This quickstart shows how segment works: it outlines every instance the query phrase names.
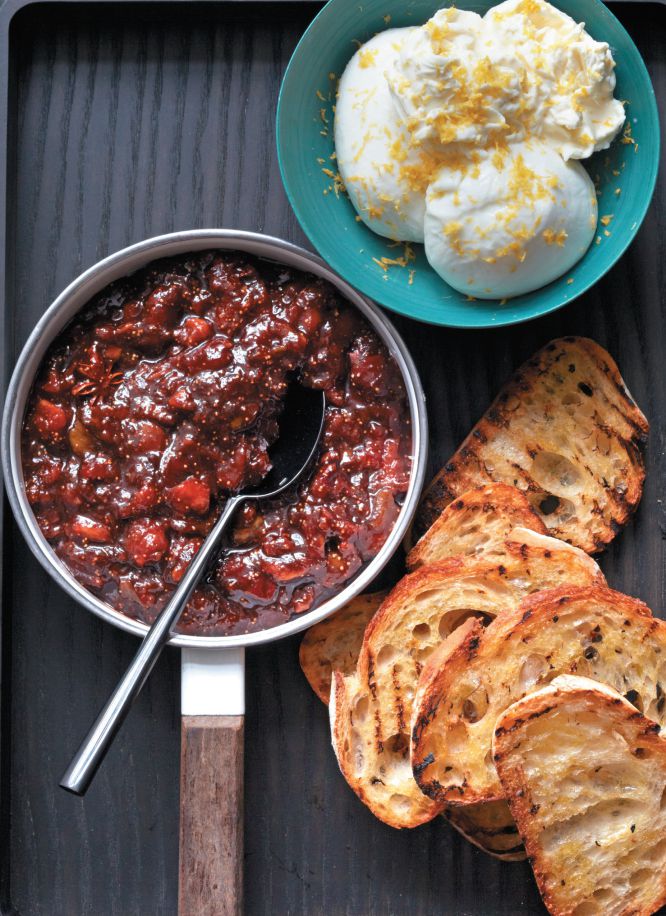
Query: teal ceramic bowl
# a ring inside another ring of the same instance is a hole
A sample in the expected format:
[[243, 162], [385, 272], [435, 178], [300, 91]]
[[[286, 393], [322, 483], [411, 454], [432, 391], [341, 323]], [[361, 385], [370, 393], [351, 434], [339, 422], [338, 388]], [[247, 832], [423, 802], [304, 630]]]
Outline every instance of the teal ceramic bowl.
[[[584, 163], [600, 188], [599, 215], [613, 215], [608, 227], [600, 224], [597, 239], [569, 274], [534, 292], [503, 302], [496, 300], [472, 301], [446, 284], [429, 266], [421, 245], [414, 246], [415, 260], [406, 267], [396, 265], [384, 271], [376, 262], [387, 257], [399, 261], [403, 252], [358, 222], [352, 204], [335, 184], [333, 110], [336, 82], [360, 42], [385, 28], [421, 24], [446, 3], [424, 0], [330, 0], [304, 34], [293, 55], [283, 81], [277, 111], [277, 147], [282, 178], [291, 205], [306, 235], [329, 265], [355, 287], [392, 311], [429, 323], [452, 327], [479, 328], [517, 323], [551, 312], [584, 293], [613, 266], [633, 239], [645, 215], [654, 190], [659, 158], [659, 123], [653, 88], [640, 54], [622, 25], [600, 0], [557, 0], [555, 5], [585, 25], [592, 37], [609, 43], [616, 62], [617, 87], [615, 97], [628, 101], [627, 111], [633, 142], [615, 141], [609, 150], [600, 152]], [[462, 0], [457, 6], [484, 14], [494, 3], [477, 0]]]

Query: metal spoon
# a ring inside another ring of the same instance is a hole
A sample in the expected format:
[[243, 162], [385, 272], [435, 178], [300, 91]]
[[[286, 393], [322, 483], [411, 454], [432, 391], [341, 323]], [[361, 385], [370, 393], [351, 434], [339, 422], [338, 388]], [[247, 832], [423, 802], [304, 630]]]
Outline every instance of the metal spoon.
[[279, 437], [270, 452], [272, 469], [257, 488], [231, 496], [225, 505], [220, 517], [190, 564], [170, 600], [151, 626], [130, 666], [96, 720], [60, 781], [61, 787], [77, 795], [85, 794], [114, 737], [142, 688], [197, 584], [218, 552], [223, 534], [240, 504], [247, 500], [261, 500], [277, 496], [297, 481], [308, 467], [316, 452], [323, 428], [325, 405], [325, 394], [292, 382], [289, 388], [279, 426]]

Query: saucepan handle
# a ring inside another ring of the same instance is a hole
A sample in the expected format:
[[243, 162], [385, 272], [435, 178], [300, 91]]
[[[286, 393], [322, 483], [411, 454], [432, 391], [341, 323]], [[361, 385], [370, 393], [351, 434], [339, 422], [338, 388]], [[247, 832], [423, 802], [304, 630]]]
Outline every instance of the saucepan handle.
[[244, 658], [242, 649], [216, 650], [184, 649], [182, 667], [182, 697], [179, 870], [179, 916], [240, 916], [243, 909], [243, 808], [244, 704]]

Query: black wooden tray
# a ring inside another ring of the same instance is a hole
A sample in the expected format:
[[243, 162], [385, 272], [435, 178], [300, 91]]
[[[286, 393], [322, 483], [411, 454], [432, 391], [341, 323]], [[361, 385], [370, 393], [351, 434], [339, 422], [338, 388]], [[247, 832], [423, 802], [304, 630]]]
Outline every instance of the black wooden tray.
[[[84, 268], [108, 253], [141, 238], [177, 229], [219, 226], [255, 229], [305, 243], [282, 190], [274, 146], [274, 113], [281, 76], [294, 46], [319, 5], [301, 2], [117, 3], [8, 0], [0, 10], [0, 150], [7, 150], [6, 184], [0, 180], [0, 258], [6, 259], [2, 309], [6, 374], [33, 325], [57, 292]], [[30, 916], [170, 916], [176, 911], [179, 723], [178, 654], [164, 655], [85, 800], [67, 795], [56, 786], [63, 767], [135, 650], [135, 639], [106, 625], [74, 604], [43, 573], [5, 515], [2, 651], [0, 822], [0, 911]], [[249, 652], [246, 766], [246, 897], [248, 914], [386, 914], [482, 916], [544, 913], [527, 864], [497, 864], [437, 821], [417, 830], [398, 833], [373, 819], [340, 777], [329, 744], [326, 711], [306, 685], [297, 664], [298, 638]], [[594, 291], [556, 314], [516, 328], [484, 332], [460, 332], [397, 321], [420, 367], [429, 402], [433, 469], [446, 459], [514, 367], [549, 338], [570, 333], [590, 335], [609, 348], [652, 423], [646, 491], [636, 519], [601, 561], [611, 584], [647, 601], [659, 614], [666, 606], [665, 548], [666, 315], [666, 173], [663, 169], [653, 206], [631, 250]], [[666, 11], [663, 6], [625, 1], [614, 7], [644, 54], [666, 124]]]

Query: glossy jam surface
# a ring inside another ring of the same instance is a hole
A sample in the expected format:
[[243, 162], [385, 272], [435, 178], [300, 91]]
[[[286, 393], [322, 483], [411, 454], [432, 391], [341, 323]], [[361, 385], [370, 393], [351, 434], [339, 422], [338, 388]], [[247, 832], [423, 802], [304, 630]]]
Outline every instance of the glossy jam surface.
[[379, 551], [396, 520], [410, 477], [411, 430], [405, 390], [398, 366], [357, 311], [324, 281], [235, 253], [213, 252], [151, 264], [147, 269], [105, 289], [57, 339], [44, 360], [30, 399], [23, 428], [22, 455], [27, 495], [39, 525], [61, 559], [85, 587], [128, 616], [150, 622], [167, 599], [218, 516], [229, 494], [259, 482], [270, 468], [269, 447], [278, 434], [280, 409], [290, 377], [326, 392], [327, 406], [321, 450], [311, 472], [295, 490], [269, 503], [253, 503], [240, 510], [227, 543], [183, 615], [178, 631], [202, 636], [243, 633], [274, 626], [308, 610], [334, 594]]

